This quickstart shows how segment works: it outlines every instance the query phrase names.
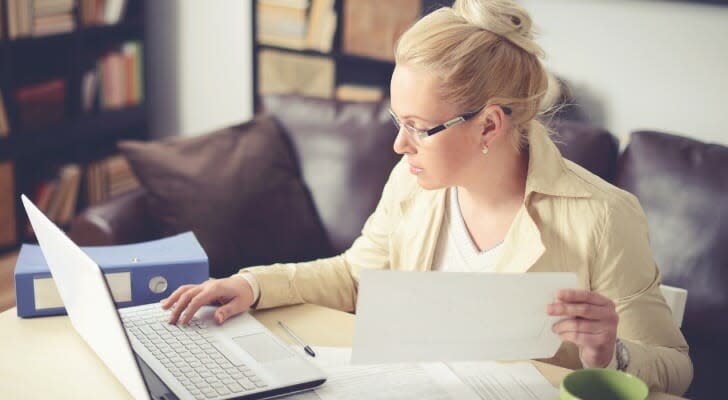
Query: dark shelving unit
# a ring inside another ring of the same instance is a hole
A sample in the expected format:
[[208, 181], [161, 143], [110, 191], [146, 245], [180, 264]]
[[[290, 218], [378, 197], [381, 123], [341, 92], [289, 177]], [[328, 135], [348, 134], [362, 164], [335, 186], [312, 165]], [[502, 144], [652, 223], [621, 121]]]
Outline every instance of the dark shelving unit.
[[[312, 50], [299, 50], [258, 43], [256, 35], [256, 1], [252, 1], [253, 56], [254, 90], [256, 110], [261, 106], [258, 97], [258, 51], [263, 50], [273, 50], [303, 55], [331, 58], [335, 63], [334, 87], [343, 84], [358, 84], [383, 88], [385, 95], [389, 90], [389, 83], [394, 67], [394, 62], [346, 53], [342, 49], [343, 16], [344, 0], [334, 0], [334, 10], [338, 16], [331, 51], [325, 53]], [[453, 5], [453, 0], [421, 0], [421, 11], [424, 16], [440, 7]]]
[[[86, 114], [81, 108], [81, 85], [84, 73], [95, 66], [96, 60], [106, 52], [127, 41], [138, 41], [142, 43], [142, 61], [146, 60], [144, 41], [144, 0], [128, 0], [124, 13], [119, 23], [113, 25], [93, 26], [82, 26], [79, 1], [74, 13], [77, 28], [70, 32], [46, 36], [9, 39], [7, 17], [7, 1], [0, 0], [4, 20], [0, 42], [0, 88], [11, 128], [8, 137], [0, 139], [0, 162], [12, 161], [14, 168], [14, 175], [17, 242], [10, 246], [0, 246], [0, 251], [16, 248], [24, 241], [30, 239], [25, 236], [26, 219], [19, 194], [32, 190], [46, 171], [67, 163], [77, 163], [84, 169], [90, 163], [115, 153], [117, 141], [125, 139], [139, 139], [144, 140], [148, 138], [148, 119], [146, 103], [113, 110], [96, 109]], [[14, 96], [15, 89], [53, 79], [63, 79], [66, 85], [65, 114], [61, 122], [40, 129], [28, 131], [18, 129], [18, 108]], [[85, 207], [85, 196], [79, 192], [77, 211]], [[146, 75], [147, 67], [142, 65], [142, 71]]]

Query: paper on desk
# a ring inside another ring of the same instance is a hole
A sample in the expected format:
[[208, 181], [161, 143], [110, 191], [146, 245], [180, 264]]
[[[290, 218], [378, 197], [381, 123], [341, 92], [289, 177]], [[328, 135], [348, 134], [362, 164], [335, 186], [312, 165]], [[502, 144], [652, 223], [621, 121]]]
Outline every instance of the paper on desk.
[[392, 399], [411, 398], [421, 400], [466, 400], [470, 399], [509, 400], [515, 399], [550, 400], [558, 396], [558, 391], [529, 363], [514, 363], [504, 364], [492, 362], [447, 364], [441, 363], [423, 363], [353, 366], [348, 364], [351, 354], [351, 348], [338, 348], [316, 347], [317, 356], [313, 361], [329, 374], [327, 381], [324, 385], [311, 392], [285, 397], [290, 400], [368, 399]]
[[520, 400], [525, 399], [539, 399], [550, 400], [559, 397], [559, 392], [530, 362], [502, 363], [490, 361], [484, 362], [450, 363], [450, 367], [460, 379], [476, 391], [481, 398], [486, 399]]
[[361, 275], [356, 313], [352, 360], [353, 364], [372, 364], [400, 362], [515, 360], [552, 357], [562, 342], [550, 327], [560, 318], [546, 315], [546, 305], [553, 302], [557, 289], [578, 287], [574, 273], [525, 273], [521, 274], [393, 271], [365, 270]]
[[[317, 356], [311, 359], [328, 374], [327, 381], [313, 391], [284, 397], [289, 400], [303, 400], [392, 399], [411, 398], [421, 400], [476, 400], [481, 398], [443, 363], [399, 364], [356, 366], [350, 366], [351, 348], [314, 347]], [[304, 354], [299, 346], [291, 346], [300, 353]]]

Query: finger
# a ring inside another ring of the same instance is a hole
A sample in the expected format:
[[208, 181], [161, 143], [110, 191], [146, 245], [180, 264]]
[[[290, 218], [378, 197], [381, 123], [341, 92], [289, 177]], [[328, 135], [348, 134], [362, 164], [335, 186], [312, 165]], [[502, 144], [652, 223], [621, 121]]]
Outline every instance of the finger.
[[203, 306], [212, 303], [215, 299], [215, 295], [214, 291], [209, 289], [203, 289], [194, 296], [189, 302], [180, 320], [181, 323], [187, 325], [194, 316], [199, 309]]
[[607, 341], [607, 337], [603, 334], [594, 334], [582, 332], [570, 331], [566, 331], [558, 334], [558, 335], [562, 340], [572, 342], [580, 347], [598, 347], [604, 345]]
[[555, 303], [547, 305], [547, 312], [549, 315], [556, 316], [579, 317], [594, 320], [611, 320], [616, 314], [615, 310], [608, 307], [596, 305], [589, 303]]
[[603, 323], [579, 318], [574, 319], [570, 318], [571, 319], [566, 319], [553, 324], [552, 329], [553, 332], [559, 334], [563, 332], [579, 332], [593, 334], [608, 334], [610, 331], [609, 325]]
[[195, 296], [201, 291], [199, 286], [190, 289], [181, 294], [175, 305], [170, 318], [169, 323], [171, 324], [175, 324], [178, 322], [180, 314], [184, 311], [191, 300]]
[[161, 303], [164, 310], [169, 309], [179, 298], [183, 294], [188, 290], [196, 286], [197, 285], [182, 285], [177, 289], [167, 298], [161, 300]]
[[249, 306], [243, 297], [239, 296], [236, 297], [226, 304], [218, 308], [215, 313], [215, 319], [218, 324], [222, 324], [223, 322], [231, 317], [244, 312], [248, 310]]
[[588, 303], [605, 306], [614, 304], [612, 300], [594, 291], [575, 289], [562, 289], [558, 291], [557, 290], [556, 299], [563, 302], [572, 303]]

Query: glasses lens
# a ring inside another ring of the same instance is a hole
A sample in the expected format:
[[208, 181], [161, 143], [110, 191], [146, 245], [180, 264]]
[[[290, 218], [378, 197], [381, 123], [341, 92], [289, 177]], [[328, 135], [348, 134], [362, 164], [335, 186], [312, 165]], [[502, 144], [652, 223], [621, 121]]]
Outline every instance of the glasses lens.
[[420, 132], [416, 129], [415, 128], [408, 125], [405, 125], [405, 127], [410, 139], [419, 147], [422, 143], [422, 139], [421, 132]]

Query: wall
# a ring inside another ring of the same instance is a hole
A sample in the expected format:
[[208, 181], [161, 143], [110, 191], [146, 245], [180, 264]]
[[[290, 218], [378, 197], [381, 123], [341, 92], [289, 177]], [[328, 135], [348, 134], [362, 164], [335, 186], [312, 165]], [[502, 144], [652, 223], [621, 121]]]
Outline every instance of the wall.
[[192, 0], [148, 1], [147, 17], [148, 58], [150, 122], [152, 136], [157, 138], [175, 135], [192, 136], [248, 120], [253, 117], [252, 60], [252, 8], [249, 1], [229, 0], [217, 0], [213, 2]]
[[547, 53], [546, 65], [558, 74], [570, 81], [586, 105], [591, 118], [621, 137], [636, 129], [653, 129], [685, 135], [706, 141], [728, 144], [728, 7], [683, 2], [636, 0], [521, 0], [541, 30], [539, 42]]

